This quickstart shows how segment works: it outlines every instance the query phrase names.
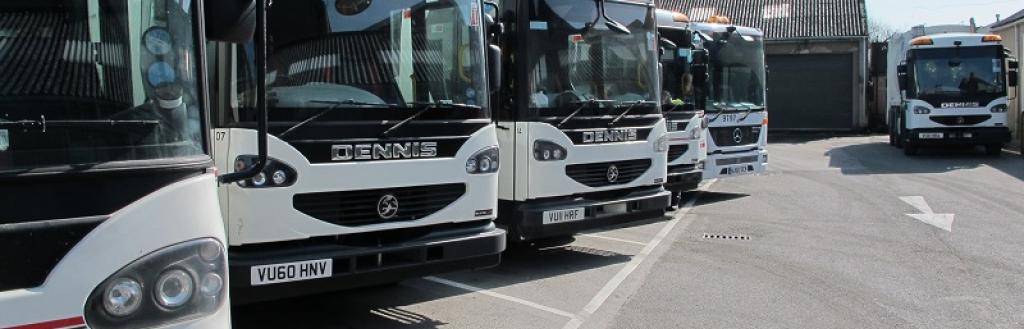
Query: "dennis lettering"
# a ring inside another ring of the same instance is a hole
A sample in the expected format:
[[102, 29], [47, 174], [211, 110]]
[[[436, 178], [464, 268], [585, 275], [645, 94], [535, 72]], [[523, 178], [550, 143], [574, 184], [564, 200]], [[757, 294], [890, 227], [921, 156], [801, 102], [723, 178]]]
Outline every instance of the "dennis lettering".
[[344, 145], [332, 145], [332, 161], [354, 161], [405, 159], [426, 158], [432, 158], [438, 156], [437, 147], [437, 142], [407, 142], [403, 143], [362, 144]]
[[600, 143], [623, 142], [634, 141], [638, 140], [638, 133], [637, 129], [611, 129], [613, 130], [597, 131], [591, 131], [583, 132], [582, 136], [583, 143]]

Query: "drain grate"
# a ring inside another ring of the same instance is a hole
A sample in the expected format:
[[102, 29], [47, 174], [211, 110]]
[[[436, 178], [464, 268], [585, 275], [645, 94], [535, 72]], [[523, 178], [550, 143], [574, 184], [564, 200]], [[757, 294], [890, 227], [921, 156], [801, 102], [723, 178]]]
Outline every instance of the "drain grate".
[[703, 233], [703, 239], [723, 240], [742, 241], [748, 241], [752, 239], [748, 236], [744, 235], [726, 234], [717, 234]]

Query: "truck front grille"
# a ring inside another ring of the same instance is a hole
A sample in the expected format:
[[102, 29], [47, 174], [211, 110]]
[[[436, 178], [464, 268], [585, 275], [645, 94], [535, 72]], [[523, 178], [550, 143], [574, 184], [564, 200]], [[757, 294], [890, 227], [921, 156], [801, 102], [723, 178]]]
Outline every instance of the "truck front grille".
[[684, 145], [673, 145], [669, 147], [668, 154], [668, 161], [671, 162], [675, 161], [682, 157], [689, 149], [689, 145], [688, 144]]
[[962, 116], [931, 116], [930, 119], [935, 122], [944, 125], [951, 126], [955, 126], [976, 125], [991, 119], [992, 115], [966, 115]]
[[[464, 183], [367, 190], [298, 194], [293, 197], [293, 207], [300, 212], [323, 221], [342, 226], [360, 226], [393, 222], [418, 220], [431, 215], [445, 208], [460, 198], [467, 191]], [[398, 207], [393, 213], [389, 213], [386, 199], [392, 199]]]
[[744, 146], [757, 144], [759, 140], [761, 130], [761, 126], [745, 126], [741, 127], [734, 127], [712, 128], [708, 130], [709, 135], [717, 146], [723, 147]]
[[[592, 187], [604, 187], [608, 186], [629, 184], [641, 176], [652, 166], [652, 159], [642, 159], [640, 160], [634, 160], [610, 162], [570, 165], [566, 167], [566, 174], [573, 179], [582, 184]], [[611, 171], [617, 173], [612, 177]]]

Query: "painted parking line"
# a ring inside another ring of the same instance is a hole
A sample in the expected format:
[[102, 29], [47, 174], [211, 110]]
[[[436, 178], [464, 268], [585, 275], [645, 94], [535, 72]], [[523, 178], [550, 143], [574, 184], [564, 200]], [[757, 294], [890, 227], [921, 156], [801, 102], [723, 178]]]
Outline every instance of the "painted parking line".
[[576, 315], [566, 311], [561, 310], [519, 298], [514, 297], [494, 292], [488, 289], [473, 286], [457, 282], [436, 277], [426, 277], [425, 280], [439, 284], [463, 290], [481, 294], [492, 297], [515, 303], [532, 308], [564, 317], [571, 319], [575, 319]]
[[641, 242], [624, 239], [595, 234], [580, 234], [579, 236], [583, 237], [599, 239], [618, 242], [642, 246], [646, 246], [648, 244]]
[[[619, 287], [646, 259], [665, 239], [681, 221], [683, 217], [689, 213], [693, 208], [698, 198], [696, 196], [691, 199], [680, 209], [676, 213], [672, 220], [661, 229], [651, 242], [647, 244], [641, 252], [632, 258], [633, 259], [609, 281], [603, 287], [598, 294], [594, 296], [581, 312], [572, 317], [563, 327], [563, 329], [579, 329], [587, 319], [596, 312]], [[712, 180], [700, 187], [699, 191], [703, 191], [712, 185], [718, 180]], [[692, 222], [687, 222], [679, 228], [684, 229]]]

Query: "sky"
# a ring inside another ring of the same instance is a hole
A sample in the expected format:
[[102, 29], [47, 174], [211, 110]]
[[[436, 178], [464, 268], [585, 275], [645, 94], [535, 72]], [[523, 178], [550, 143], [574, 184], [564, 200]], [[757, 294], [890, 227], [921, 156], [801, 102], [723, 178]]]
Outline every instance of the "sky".
[[923, 25], [969, 24], [970, 17], [975, 17], [979, 26], [988, 25], [995, 22], [997, 13], [1005, 18], [1020, 10], [1024, 9], [1024, 0], [866, 0], [866, 4], [869, 18], [892, 27], [899, 31], [905, 31], [914, 26]]

